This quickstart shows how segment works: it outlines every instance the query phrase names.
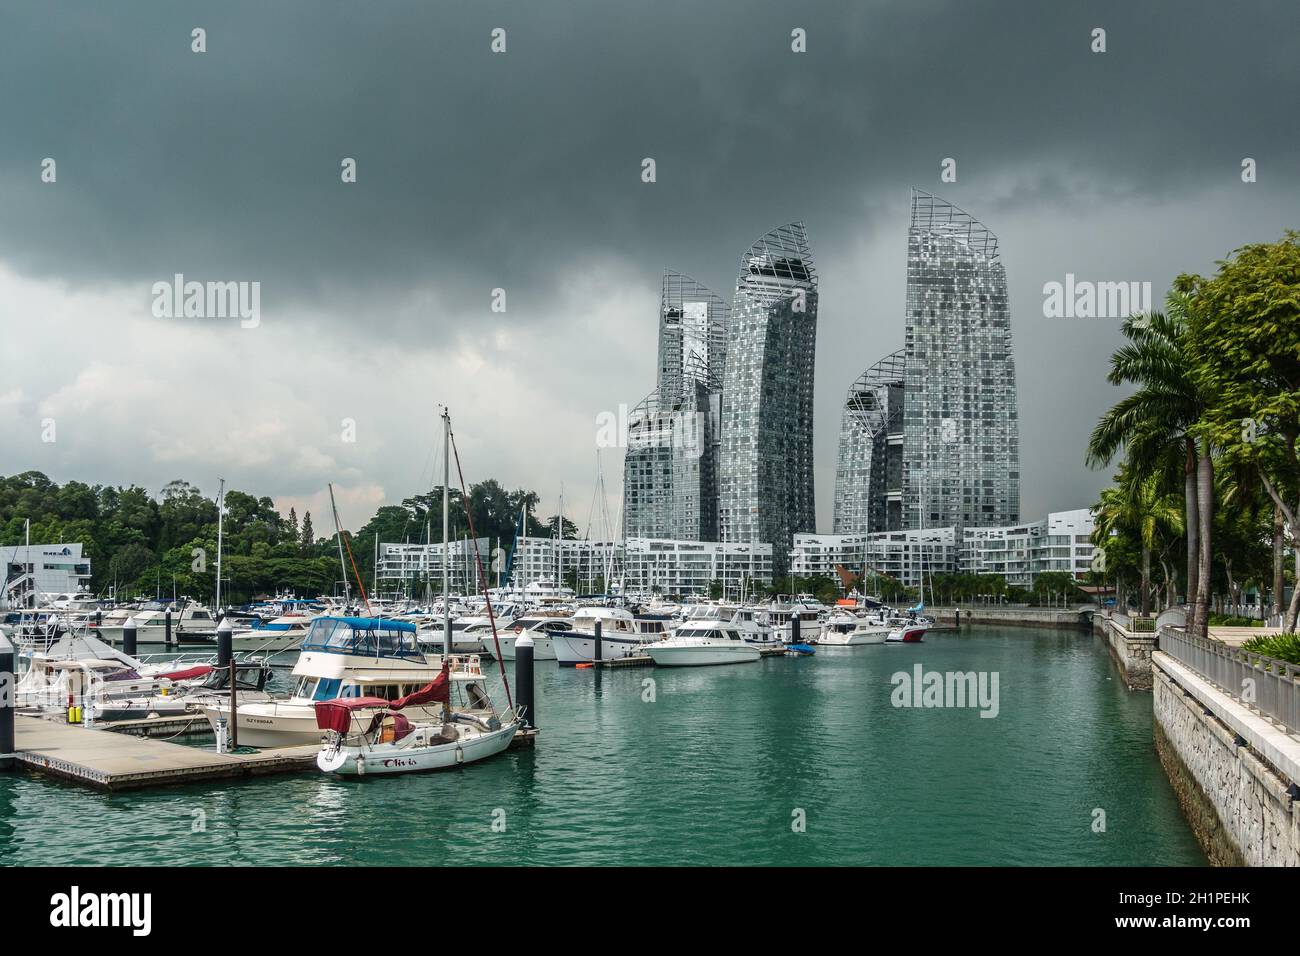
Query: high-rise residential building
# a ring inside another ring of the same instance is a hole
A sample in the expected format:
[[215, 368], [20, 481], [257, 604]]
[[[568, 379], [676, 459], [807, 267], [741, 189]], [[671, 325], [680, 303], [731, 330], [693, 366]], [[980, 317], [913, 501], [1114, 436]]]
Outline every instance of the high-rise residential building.
[[833, 534], [854, 535], [902, 529], [902, 485], [903, 409], [905, 354], [901, 349], [873, 365], [852, 384], [847, 394], [842, 413], [833, 515]]
[[774, 575], [784, 576], [794, 533], [815, 531], [813, 472], [813, 400], [817, 305], [817, 278], [804, 224], [795, 222], [775, 229], [753, 244], [742, 259], [731, 311], [731, 328], [722, 393], [719, 525], [723, 543], [767, 543], [773, 546]]
[[941, 198], [913, 188], [908, 243], [903, 421], [902, 522], [904, 528], [1012, 525], [1019, 521], [1020, 480], [1016, 389], [1006, 277], [995, 235], [976, 219]]
[[664, 275], [661, 297], [656, 388], [629, 414], [624, 477], [624, 533], [628, 536], [708, 541], [717, 537], [717, 491], [722, 379], [727, 350], [728, 306], [718, 295], [686, 275], [670, 272]]

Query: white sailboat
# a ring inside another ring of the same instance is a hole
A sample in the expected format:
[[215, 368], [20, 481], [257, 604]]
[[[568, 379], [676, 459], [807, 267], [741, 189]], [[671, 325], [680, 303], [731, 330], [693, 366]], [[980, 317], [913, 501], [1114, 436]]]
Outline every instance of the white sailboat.
[[[395, 701], [328, 701], [316, 705], [316, 725], [326, 734], [316, 762], [321, 771], [346, 775], [390, 774], [445, 769], [487, 758], [505, 750], [523, 722], [512, 706], [498, 716], [488, 696], [479, 656], [452, 656], [449, 562], [443, 561], [443, 668], [435, 679], [415, 693]], [[443, 541], [445, 555], [449, 540], [450, 417], [444, 407]], [[413, 722], [405, 711], [410, 707], [428, 708], [441, 704], [442, 721]], [[489, 597], [486, 604], [490, 620], [493, 614]]]

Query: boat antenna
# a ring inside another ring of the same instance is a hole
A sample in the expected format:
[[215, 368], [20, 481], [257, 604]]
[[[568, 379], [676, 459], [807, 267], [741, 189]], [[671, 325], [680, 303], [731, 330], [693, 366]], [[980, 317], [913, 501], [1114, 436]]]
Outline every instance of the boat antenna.
[[508, 706], [513, 709], [514, 705], [500, 647], [494, 612], [492, 607], [488, 584], [477, 542], [477, 538], [469, 505], [469, 499], [465, 489], [463, 473], [453, 434], [451, 433], [449, 417], [445, 417], [448, 439], [455, 457], [458, 477], [462, 494], [462, 501], [473, 546], [476, 567], [482, 588], [493, 636], [493, 640]]

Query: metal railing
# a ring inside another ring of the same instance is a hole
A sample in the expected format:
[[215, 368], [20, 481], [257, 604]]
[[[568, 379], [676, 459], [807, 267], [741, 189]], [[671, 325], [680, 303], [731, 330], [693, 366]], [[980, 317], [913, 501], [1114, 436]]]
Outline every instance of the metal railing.
[[1290, 733], [1300, 733], [1300, 666], [1229, 646], [1220, 642], [1189, 635], [1172, 627], [1162, 627], [1159, 632], [1159, 649], [1208, 680], [1244, 706], [1280, 724]]

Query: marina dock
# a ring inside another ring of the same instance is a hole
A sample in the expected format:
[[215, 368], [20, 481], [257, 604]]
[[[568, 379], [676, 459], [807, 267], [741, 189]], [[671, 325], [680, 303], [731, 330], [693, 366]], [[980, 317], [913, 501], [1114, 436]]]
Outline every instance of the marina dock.
[[[31, 716], [15, 715], [16, 761], [26, 769], [113, 791], [280, 773], [315, 771], [319, 744], [269, 749], [247, 754], [218, 754], [212, 749], [193, 747], [144, 736], [154, 729], [124, 725], [169, 725], [173, 734], [185, 719], [122, 721], [112, 728], [87, 728]], [[516, 734], [510, 749], [534, 747], [538, 729], [523, 729]], [[206, 729], [206, 720], [199, 716], [200, 721]]]
[[16, 717], [16, 759], [24, 768], [114, 791], [162, 785], [274, 773], [303, 771], [314, 768], [319, 745], [277, 749], [248, 754], [218, 754], [214, 751], [163, 741], [20, 715]]

